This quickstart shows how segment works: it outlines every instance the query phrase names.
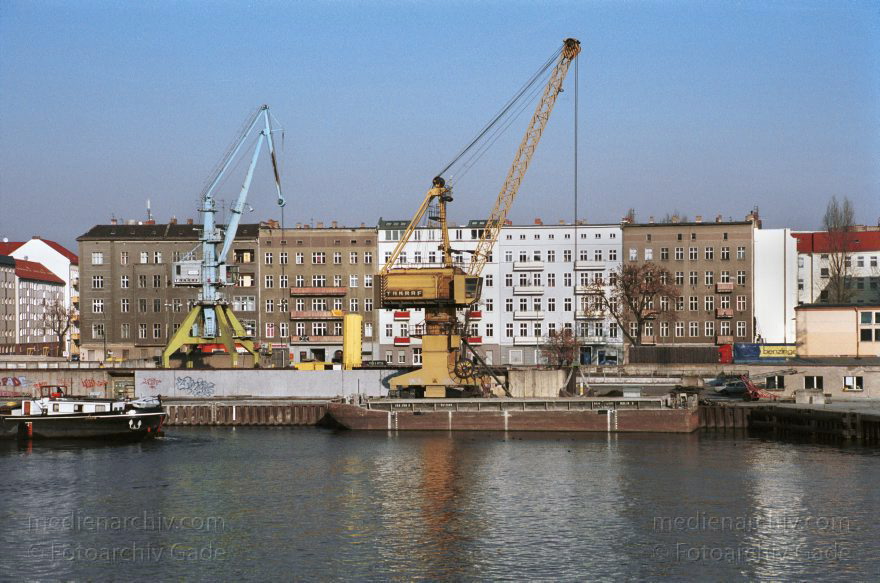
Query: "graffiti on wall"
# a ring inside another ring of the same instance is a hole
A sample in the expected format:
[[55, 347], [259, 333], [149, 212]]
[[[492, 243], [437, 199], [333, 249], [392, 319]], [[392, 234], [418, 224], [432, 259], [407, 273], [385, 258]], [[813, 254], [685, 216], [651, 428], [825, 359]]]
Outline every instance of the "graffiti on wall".
[[147, 386], [151, 391], [155, 391], [162, 382], [162, 380], [158, 378], [154, 377], [147, 377], [142, 379], [141, 384]]
[[5, 397], [13, 397], [26, 395], [29, 392], [24, 390], [28, 384], [25, 376], [5, 376], [0, 378], [0, 396]]
[[106, 387], [110, 382], [106, 380], [102, 380], [87, 378], [81, 380], [82, 386], [87, 389], [102, 388]]
[[188, 394], [192, 396], [205, 397], [213, 396], [215, 384], [202, 379], [193, 378], [189, 376], [176, 378], [175, 389], [180, 392]]

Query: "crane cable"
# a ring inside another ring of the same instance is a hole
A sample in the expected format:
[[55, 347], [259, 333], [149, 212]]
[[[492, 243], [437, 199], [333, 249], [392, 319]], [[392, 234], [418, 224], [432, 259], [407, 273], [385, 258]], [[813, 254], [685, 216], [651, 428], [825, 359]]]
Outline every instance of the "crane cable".
[[552, 66], [559, 56], [563, 49], [561, 48], [556, 50], [553, 54], [533, 75], [502, 108], [483, 128], [471, 141], [468, 145], [463, 148], [436, 176], [441, 176], [445, 173], [474, 147], [520, 100], [548, 69]]

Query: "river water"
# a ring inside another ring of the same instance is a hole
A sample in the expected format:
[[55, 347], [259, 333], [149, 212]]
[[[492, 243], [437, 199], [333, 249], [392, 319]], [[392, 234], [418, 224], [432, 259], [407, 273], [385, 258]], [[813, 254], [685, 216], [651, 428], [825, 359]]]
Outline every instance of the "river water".
[[170, 428], [165, 438], [139, 444], [100, 446], [74, 443], [22, 446], [6, 443], [0, 449], [0, 579], [151, 580], [186, 579], [217, 580], [386, 580], [441, 579], [642, 580], [668, 577], [674, 580], [876, 580], [880, 575], [880, 454], [872, 449], [780, 443], [727, 435], [592, 435], [464, 433], [355, 433], [313, 428]]

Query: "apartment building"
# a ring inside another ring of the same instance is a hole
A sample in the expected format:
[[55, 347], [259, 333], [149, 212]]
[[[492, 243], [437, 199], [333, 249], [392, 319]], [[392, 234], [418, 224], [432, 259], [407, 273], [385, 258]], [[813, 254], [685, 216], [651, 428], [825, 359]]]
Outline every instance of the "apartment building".
[[49, 324], [47, 313], [53, 306], [64, 302], [65, 282], [41, 264], [35, 262], [15, 259], [16, 323], [15, 352], [22, 354], [38, 354], [60, 356], [57, 352], [58, 338]]
[[[173, 221], [165, 225], [147, 221], [139, 224], [131, 222], [97, 225], [78, 238], [81, 279], [79, 303], [81, 323], [81, 359], [89, 361], [102, 361], [112, 357], [126, 359], [151, 358], [159, 356], [171, 335], [177, 330], [198, 295], [198, 287], [176, 287], [172, 285], [172, 264], [192, 252], [199, 259], [201, 227], [190, 220], [185, 225]], [[251, 334], [256, 334], [259, 322], [256, 250], [258, 246], [259, 225], [240, 225], [230, 256], [238, 262], [229, 269], [238, 286], [225, 289], [230, 301], [237, 297], [236, 313]]]
[[798, 299], [799, 304], [828, 303], [830, 298], [827, 288], [831, 278], [832, 255], [841, 252], [842, 247], [845, 251], [844, 266], [846, 279], [844, 284], [850, 295], [849, 301], [855, 304], [875, 304], [880, 302], [880, 229], [873, 227], [856, 226], [847, 236], [845, 245], [835, 244], [825, 231], [793, 233], [797, 241], [797, 277]]
[[610, 275], [619, 268], [621, 261], [622, 239], [620, 225], [603, 225], [569, 224], [545, 225], [538, 218], [532, 226], [504, 226], [498, 241], [499, 279], [485, 281], [483, 290], [498, 287], [499, 339], [502, 364], [533, 365], [544, 361], [541, 347], [552, 333], [570, 329], [580, 343], [580, 364], [614, 365], [622, 361], [622, 337], [617, 324], [588, 291], [595, 292], [597, 285], [609, 292]]
[[343, 316], [347, 313], [362, 314], [363, 359], [373, 361], [376, 341], [376, 316], [373, 283], [376, 265], [377, 241], [376, 229], [363, 226], [355, 228], [340, 226], [335, 222], [326, 227], [320, 221], [315, 227], [299, 224], [293, 229], [281, 230], [278, 224], [271, 221], [260, 230], [257, 279], [261, 285], [262, 338], [274, 348], [289, 348], [291, 362], [341, 360], [343, 343]]
[[[420, 309], [406, 310], [386, 310], [377, 305], [378, 315], [378, 359], [394, 365], [421, 365], [421, 334], [424, 327], [424, 311]], [[469, 326], [468, 341], [489, 364], [500, 363], [499, 333], [499, 277], [497, 254], [494, 250], [481, 275], [485, 278], [480, 301], [468, 315]], [[395, 266], [412, 268], [442, 267], [441, 232], [438, 228], [422, 227], [416, 229], [411, 238], [397, 259]], [[485, 220], [470, 220], [467, 224], [449, 227], [452, 250], [459, 251], [455, 256], [456, 265], [466, 269], [482, 234]], [[380, 219], [378, 225], [377, 242], [378, 256], [377, 271], [382, 269], [401, 239], [410, 221]]]
[[752, 212], [742, 221], [723, 221], [719, 215], [714, 222], [703, 222], [699, 215], [693, 222], [681, 222], [674, 216], [671, 222], [623, 223], [623, 243], [624, 261], [628, 263], [653, 262], [667, 269], [672, 277], [671, 281], [680, 291], [676, 298], [661, 299], [656, 319], [644, 323], [643, 343], [688, 345], [725, 344], [736, 342], [752, 342], [755, 336], [754, 323], [754, 232], [761, 227], [757, 212]]
[[790, 344], [796, 342], [796, 317], [795, 308], [798, 304], [798, 263], [797, 242], [790, 229], [754, 229], [754, 273], [753, 282], [755, 341], [761, 343], [777, 343]]
[[[0, 243], [0, 255], [8, 255], [15, 259], [35, 262], [40, 264], [57, 277], [64, 281], [65, 287], [64, 292], [63, 305], [76, 316], [76, 310], [71, 310], [74, 306], [74, 298], [78, 295], [79, 275], [79, 261], [77, 255], [57, 242], [34, 235], [29, 241]], [[75, 318], [66, 335], [64, 346], [65, 355], [77, 354], [79, 349], [77, 339], [79, 335], [78, 322]]]
[[0, 254], [0, 354], [10, 353], [14, 351], [16, 331], [16, 300], [15, 259], [9, 256]]

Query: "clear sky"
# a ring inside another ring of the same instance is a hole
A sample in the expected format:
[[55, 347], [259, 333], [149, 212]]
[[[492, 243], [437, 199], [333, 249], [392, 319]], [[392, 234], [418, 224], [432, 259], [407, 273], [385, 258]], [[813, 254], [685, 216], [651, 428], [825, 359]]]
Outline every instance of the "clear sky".
[[[639, 220], [672, 212], [741, 218], [757, 204], [767, 227], [818, 228], [826, 202], [832, 195], [851, 197], [860, 222], [877, 225], [880, 209], [880, 3], [870, 0], [748, 2], [682, 1], [518, 1], [126, 2], [1, 0], [0, 5], [0, 236], [15, 240], [38, 234], [73, 246], [75, 237], [111, 217], [144, 219], [148, 197], [158, 221], [195, 217], [200, 189], [250, 111], [266, 102], [284, 127], [283, 186], [289, 201], [285, 223], [337, 220], [348, 225], [411, 217], [434, 176], [569, 35], [582, 41], [579, 63], [579, 216], [593, 222], [616, 222], [633, 206]], [[574, 202], [574, 68], [511, 212], [514, 222], [572, 220]], [[452, 219], [486, 218], [532, 110], [517, 120], [481, 163], [457, 183]], [[262, 162], [249, 201], [255, 209], [244, 221], [278, 218], [267, 164]], [[219, 196], [231, 200], [244, 172], [242, 167]]]

